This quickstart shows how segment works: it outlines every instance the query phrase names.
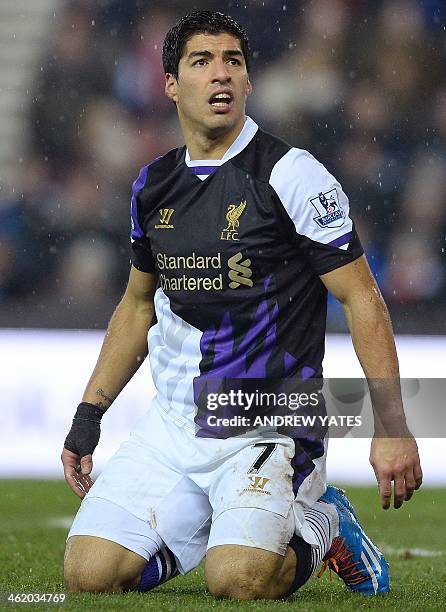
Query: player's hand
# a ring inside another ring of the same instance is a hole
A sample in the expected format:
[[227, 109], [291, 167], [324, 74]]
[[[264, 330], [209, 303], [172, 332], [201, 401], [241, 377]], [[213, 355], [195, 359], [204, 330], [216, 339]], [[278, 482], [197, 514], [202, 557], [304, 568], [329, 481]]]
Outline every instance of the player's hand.
[[81, 458], [76, 454], [64, 448], [61, 455], [65, 479], [71, 489], [76, 495], [82, 499], [90, 489], [93, 483], [90, 475], [93, 466], [91, 453]]
[[422, 485], [422, 471], [416, 442], [413, 437], [395, 438], [375, 437], [372, 441], [370, 457], [370, 462], [374, 470], [378, 483], [382, 509], [387, 509], [391, 506], [392, 487], [393, 480], [393, 500], [394, 508], [400, 508], [404, 501], [410, 500], [414, 491]]
[[73, 419], [71, 428], [65, 440], [61, 458], [63, 465], [65, 478], [68, 484], [75, 494], [82, 498], [84, 497], [91, 487], [93, 483], [90, 476], [93, 466], [92, 455], [99, 441], [101, 429], [100, 425], [104, 410], [92, 404], [83, 401], [78, 407]]

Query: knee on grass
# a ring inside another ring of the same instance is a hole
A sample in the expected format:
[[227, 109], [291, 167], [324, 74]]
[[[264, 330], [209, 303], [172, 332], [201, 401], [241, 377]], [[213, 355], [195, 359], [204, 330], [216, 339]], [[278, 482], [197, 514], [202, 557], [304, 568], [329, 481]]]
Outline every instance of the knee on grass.
[[110, 593], [115, 592], [119, 592], [123, 590], [123, 585], [117, 580], [112, 577], [101, 572], [98, 572], [96, 568], [92, 568], [93, 571], [89, 571], [88, 568], [67, 568], [66, 566], [64, 573], [65, 588], [70, 592]]
[[218, 581], [208, 581], [209, 590], [214, 597], [219, 598], [227, 598], [239, 600], [248, 600], [265, 599], [270, 598], [270, 591], [269, 582], [262, 577], [250, 575], [249, 574], [233, 576], [227, 574], [220, 577]]
[[136, 587], [143, 568], [146, 562], [140, 557], [118, 545], [110, 546], [111, 542], [107, 542], [98, 538], [83, 538], [83, 536], [76, 536], [68, 540], [64, 563], [64, 579], [67, 590], [71, 592], [82, 592], [103, 593], [118, 592]]
[[212, 595], [218, 598], [230, 598], [240, 600], [248, 600], [276, 598], [280, 589], [277, 581], [282, 559], [277, 555], [256, 549], [250, 549], [246, 551], [245, 547], [222, 547], [212, 548], [208, 553], [206, 561], [206, 577], [209, 589]]

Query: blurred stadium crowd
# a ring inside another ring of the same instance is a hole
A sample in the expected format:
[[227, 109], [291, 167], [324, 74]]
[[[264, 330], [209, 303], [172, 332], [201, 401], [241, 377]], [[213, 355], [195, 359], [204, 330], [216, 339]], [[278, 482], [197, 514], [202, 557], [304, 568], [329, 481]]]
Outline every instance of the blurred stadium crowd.
[[[48, 43], [37, 69], [29, 101], [28, 137], [20, 188], [0, 201], [0, 327], [104, 328], [124, 287], [129, 268], [129, 205], [131, 184], [142, 166], [182, 142], [174, 106], [164, 97], [161, 52], [164, 35], [178, 17], [190, 9], [205, 8], [227, 11], [247, 27], [253, 48], [252, 77], [254, 91], [247, 111], [264, 128], [313, 153], [340, 181], [349, 197], [362, 242], [392, 313], [396, 333], [445, 333], [446, 285], [446, 58], [445, 5], [443, 0], [295, 0], [191, 1], [81, 0], [59, 3]], [[346, 329], [340, 309], [332, 302], [329, 313], [329, 331]]]

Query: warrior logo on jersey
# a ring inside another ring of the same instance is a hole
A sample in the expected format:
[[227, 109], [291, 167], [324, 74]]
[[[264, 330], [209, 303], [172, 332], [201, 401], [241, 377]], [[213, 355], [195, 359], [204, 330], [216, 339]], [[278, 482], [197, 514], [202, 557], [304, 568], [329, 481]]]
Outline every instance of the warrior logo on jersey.
[[310, 202], [316, 210], [319, 215], [313, 218], [316, 223], [322, 228], [332, 228], [341, 227], [344, 223], [345, 217], [345, 213], [340, 207], [336, 188], [334, 188], [324, 193], [320, 192], [317, 197], [311, 198]]
[[255, 493], [267, 495], [272, 495], [269, 491], [265, 490], [265, 488], [270, 479], [260, 476], [251, 475], [247, 477], [250, 479], [251, 483], [248, 488], [243, 489], [241, 493]]
[[160, 223], [154, 226], [157, 230], [162, 228], [167, 229], [173, 229], [174, 227], [170, 222], [171, 217], [174, 212], [174, 209], [173, 209], [163, 208], [165, 209], [160, 209], [159, 213], [160, 215]]
[[221, 233], [220, 240], [238, 240], [238, 229], [240, 225], [239, 219], [245, 209], [247, 204], [246, 201], [241, 201], [239, 205], [233, 204], [229, 204], [226, 216], [226, 220], [228, 221], [228, 225]]

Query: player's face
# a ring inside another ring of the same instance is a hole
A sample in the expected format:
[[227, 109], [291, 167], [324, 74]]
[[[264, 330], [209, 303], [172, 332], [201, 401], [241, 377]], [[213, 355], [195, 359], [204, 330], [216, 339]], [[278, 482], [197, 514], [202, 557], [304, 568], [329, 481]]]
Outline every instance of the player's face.
[[246, 98], [252, 90], [239, 40], [230, 34], [222, 33], [217, 35], [198, 34], [189, 39], [179, 65], [178, 80], [171, 75], [166, 75], [166, 94], [176, 103], [182, 128], [190, 134], [197, 133], [217, 136], [242, 127], [244, 122]]

